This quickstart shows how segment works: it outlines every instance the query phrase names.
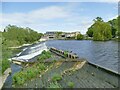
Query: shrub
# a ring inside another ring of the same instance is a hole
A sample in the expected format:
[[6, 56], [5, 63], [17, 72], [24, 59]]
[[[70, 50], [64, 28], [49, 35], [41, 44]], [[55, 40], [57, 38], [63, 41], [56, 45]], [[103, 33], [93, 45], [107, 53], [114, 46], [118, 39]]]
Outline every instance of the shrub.
[[4, 60], [2, 60], [2, 72], [3, 74], [5, 70], [9, 67], [10, 67], [10, 61], [6, 59]]
[[64, 51], [64, 56], [67, 57], [68, 53], [68, 51]]
[[50, 58], [51, 57], [51, 53], [49, 51], [45, 51], [45, 49], [38, 58], [38, 60], [43, 61], [46, 59]]
[[62, 80], [62, 76], [58, 74], [54, 74], [52, 78], [52, 81], [57, 81]]
[[29, 80], [37, 76], [38, 76], [38, 74], [42, 71], [46, 69], [45, 65], [40, 63], [36, 64], [35, 64], [31, 67], [29, 67], [21, 71], [14, 74], [12, 78], [13, 82], [13, 84], [17, 85], [21, 85], [25, 83], [25, 81]]
[[54, 82], [50, 83], [49, 89], [50, 88], [61, 88], [61, 86], [56, 82], [52, 83]]
[[74, 83], [72, 82], [68, 82], [68, 87], [73, 88], [74, 87]]

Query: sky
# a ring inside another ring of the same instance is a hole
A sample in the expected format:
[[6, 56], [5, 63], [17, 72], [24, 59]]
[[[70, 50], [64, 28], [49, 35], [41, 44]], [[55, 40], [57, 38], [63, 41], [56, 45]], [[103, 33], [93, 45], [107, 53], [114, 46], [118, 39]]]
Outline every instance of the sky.
[[[2, 10], [0, 13], [0, 17], [2, 20], [2, 26], [0, 30], [3, 30], [8, 24], [20, 26], [18, 27], [29, 27], [34, 30], [40, 32], [44, 33], [47, 31], [57, 31], [70, 32], [79, 31], [83, 34], [85, 34], [87, 30], [93, 23], [93, 19], [94, 19], [99, 16], [100, 17], [102, 17], [104, 21], [107, 21], [117, 17], [118, 13], [118, 3], [116, 2], [110, 2], [106, 1], [108, 2], [2, 2]], [[1, 7], [1, 3], [0, 5]]]

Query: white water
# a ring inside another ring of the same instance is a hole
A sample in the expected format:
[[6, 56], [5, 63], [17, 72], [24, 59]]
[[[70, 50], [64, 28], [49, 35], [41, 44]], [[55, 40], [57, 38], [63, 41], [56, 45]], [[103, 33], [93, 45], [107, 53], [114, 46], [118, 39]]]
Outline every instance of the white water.
[[31, 59], [38, 55], [42, 53], [43, 50], [46, 50], [47, 52], [47, 47], [45, 42], [40, 44], [39, 44], [32, 47], [29, 47], [25, 49], [21, 52], [18, 54], [17, 53], [18, 56], [17, 57], [13, 57], [12, 60], [25, 61], [29, 61], [29, 59]]

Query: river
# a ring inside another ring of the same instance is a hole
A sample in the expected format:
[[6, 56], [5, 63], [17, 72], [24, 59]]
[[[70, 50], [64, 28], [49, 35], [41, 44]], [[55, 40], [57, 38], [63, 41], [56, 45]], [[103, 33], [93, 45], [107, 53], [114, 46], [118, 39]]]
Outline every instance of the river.
[[64, 50], [72, 51], [72, 52], [77, 54], [80, 58], [84, 58], [90, 62], [97, 64], [105, 68], [111, 69], [112, 70], [118, 72], [118, 43], [120, 42], [112, 41], [108, 41], [104, 42], [100, 41], [82, 40], [83, 41], [75, 40], [50, 40], [52, 41], [47, 41], [46, 45], [49, 47], [53, 47]]

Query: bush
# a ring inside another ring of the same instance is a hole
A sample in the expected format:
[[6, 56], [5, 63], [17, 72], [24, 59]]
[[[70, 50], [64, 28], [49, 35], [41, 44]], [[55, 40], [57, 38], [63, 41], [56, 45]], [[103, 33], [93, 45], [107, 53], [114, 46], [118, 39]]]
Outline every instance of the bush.
[[50, 88], [61, 88], [61, 86], [56, 82], [52, 83], [54, 82], [50, 83], [49, 89]]
[[38, 58], [38, 60], [43, 61], [46, 59], [50, 58], [51, 57], [51, 53], [49, 51], [45, 51], [45, 49]]
[[68, 82], [68, 87], [73, 88], [74, 87], [74, 83], [72, 82]]
[[58, 81], [62, 80], [62, 76], [58, 74], [54, 74], [52, 78], [52, 81]]
[[17, 85], [21, 85], [25, 83], [25, 81], [29, 80], [37, 76], [39, 76], [37, 75], [41, 73], [40, 72], [46, 69], [45, 65], [40, 63], [36, 64], [31, 67], [29, 67], [21, 71], [14, 74], [12, 80], [13, 80], [13, 84]]
[[82, 34], [78, 34], [77, 36], [77, 40], [83, 40], [84, 38], [84, 36]]
[[2, 72], [3, 74], [5, 70], [9, 67], [10, 67], [10, 61], [6, 59], [4, 60], [2, 60]]

